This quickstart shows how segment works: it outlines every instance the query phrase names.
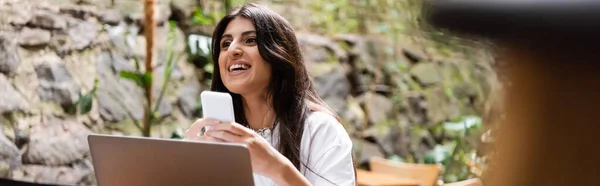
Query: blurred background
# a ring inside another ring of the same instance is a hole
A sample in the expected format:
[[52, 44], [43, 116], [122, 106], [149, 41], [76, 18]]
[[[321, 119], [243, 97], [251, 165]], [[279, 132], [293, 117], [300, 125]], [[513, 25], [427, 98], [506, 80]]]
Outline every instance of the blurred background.
[[[0, 121], [2, 133], [0, 137], [0, 177], [31, 182], [76, 185], [94, 185], [95, 181], [86, 135], [91, 133], [168, 138], [181, 138], [184, 130], [201, 115], [200, 92], [211, 88], [212, 60], [209, 53], [211, 36], [215, 23], [230, 10], [245, 3], [254, 2], [266, 4], [289, 20], [294, 27], [312, 77], [320, 94], [342, 118], [344, 126], [354, 141], [356, 157], [359, 169], [369, 169], [369, 158], [378, 157], [391, 161], [415, 164], [439, 164], [443, 167], [437, 179], [441, 182], [454, 182], [482, 176], [491, 157], [487, 150], [493, 143], [493, 124], [502, 119], [500, 77], [495, 71], [497, 60], [489, 52], [490, 44], [483, 41], [464, 40], [430, 28], [420, 22], [421, 0], [157, 0], [155, 20], [157, 24], [151, 72], [146, 71], [145, 63], [147, 42], [144, 36], [144, 0], [0, 0]], [[147, 99], [144, 92], [151, 81], [153, 98]], [[153, 113], [146, 116], [144, 110]]]

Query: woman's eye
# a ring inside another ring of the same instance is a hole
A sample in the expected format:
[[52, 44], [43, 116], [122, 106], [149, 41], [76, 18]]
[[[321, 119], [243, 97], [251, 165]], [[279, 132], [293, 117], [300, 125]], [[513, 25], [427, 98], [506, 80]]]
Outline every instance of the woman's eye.
[[230, 46], [230, 42], [228, 41], [224, 42], [222, 44], [223, 49], [224, 48]]
[[255, 43], [256, 42], [256, 38], [248, 38], [246, 41], [246, 43]]

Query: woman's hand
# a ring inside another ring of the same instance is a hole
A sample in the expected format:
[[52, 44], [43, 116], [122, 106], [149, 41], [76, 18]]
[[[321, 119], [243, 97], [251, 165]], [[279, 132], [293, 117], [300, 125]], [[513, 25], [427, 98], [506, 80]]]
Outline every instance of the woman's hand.
[[[212, 141], [236, 143], [245, 144], [250, 151], [252, 168], [254, 172], [270, 178], [280, 185], [291, 185], [288, 183], [304, 183], [301, 185], [307, 185], [308, 181], [298, 172], [289, 160], [269, 144], [265, 139], [261, 137], [254, 131], [236, 123], [219, 123], [218, 121], [210, 119], [198, 119], [185, 134], [185, 139], [208, 141]], [[202, 135], [198, 135], [201, 130], [208, 125], [211, 128]]]
[[206, 126], [209, 126], [213, 124], [219, 123], [220, 122], [216, 120], [206, 119], [198, 119], [197, 121], [192, 124], [189, 129], [185, 131], [184, 136], [184, 140], [190, 140], [207, 141], [220, 142], [224, 142], [221, 140], [219, 140], [209, 136], [199, 134]]

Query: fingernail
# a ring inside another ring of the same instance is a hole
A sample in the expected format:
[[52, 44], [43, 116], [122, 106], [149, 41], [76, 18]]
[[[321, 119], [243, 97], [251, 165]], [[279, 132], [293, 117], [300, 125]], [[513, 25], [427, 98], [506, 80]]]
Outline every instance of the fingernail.
[[217, 124], [221, 122], [218, 120], [211, 120], [213, 121], [209, 124]]

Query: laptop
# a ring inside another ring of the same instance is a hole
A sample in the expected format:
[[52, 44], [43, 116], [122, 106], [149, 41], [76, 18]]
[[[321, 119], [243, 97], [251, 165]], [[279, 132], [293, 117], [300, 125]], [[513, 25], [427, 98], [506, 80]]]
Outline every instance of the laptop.
[[173, 139], [166, 139], [90, 134], [88, 138], [96, 179], [99, 186], [161, 186], [170, 185], [185, 186], [189, 185], [200, 186], [215, 186], [222, 185], [253, 186], [254, 184], [249, 151], [245, 146], [236, 144], [209, 142], [188, 141]]

